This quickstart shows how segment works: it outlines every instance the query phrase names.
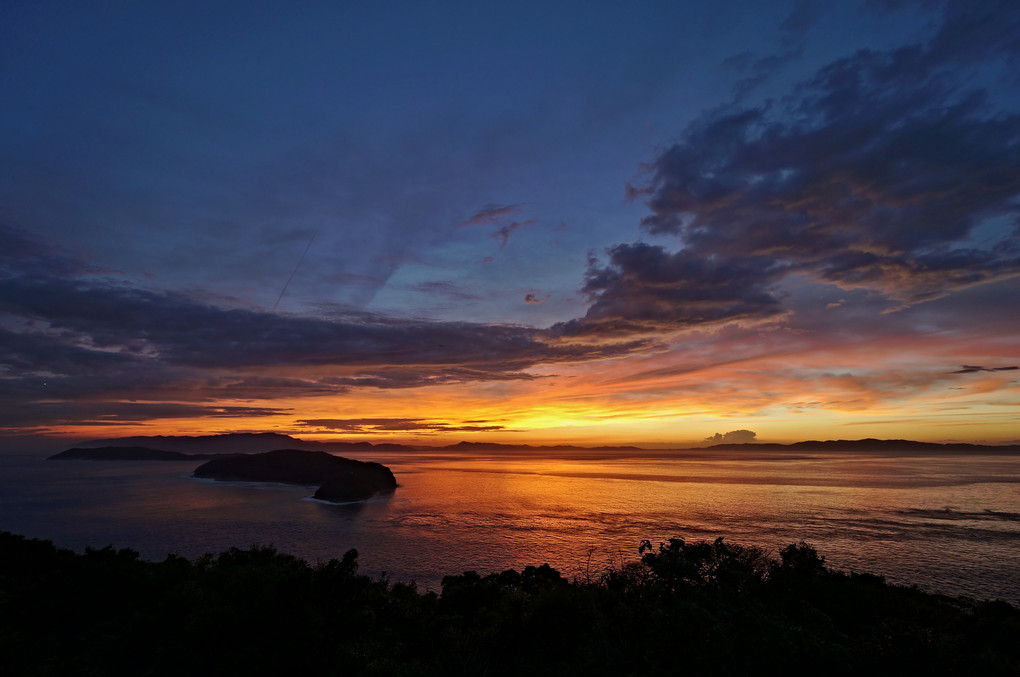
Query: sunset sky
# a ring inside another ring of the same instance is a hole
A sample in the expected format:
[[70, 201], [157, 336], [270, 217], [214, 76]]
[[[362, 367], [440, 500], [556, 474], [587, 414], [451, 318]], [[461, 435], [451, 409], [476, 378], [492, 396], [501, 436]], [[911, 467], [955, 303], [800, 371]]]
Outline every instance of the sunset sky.
[[0, 435], [81, 438], [271, 430], [301, 437], [439, 444], [472, 441], [680, 446], [721, 439], [781, 441], [869, 437], [1000, 443], [1020, 440], [1020, 3], [934, 0], [645, 2], [91, 3], [49, 1], [0, 4]]

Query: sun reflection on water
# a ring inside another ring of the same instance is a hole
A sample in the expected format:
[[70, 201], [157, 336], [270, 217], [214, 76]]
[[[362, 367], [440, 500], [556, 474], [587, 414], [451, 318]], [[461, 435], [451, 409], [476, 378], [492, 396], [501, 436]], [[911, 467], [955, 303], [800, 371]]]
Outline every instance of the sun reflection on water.
[[390, 465], [400, 485], [394, 494], [351, 505], [332, 505], [309, 499], [315, 488], [253, 483], [228, 483], [194, 480], [181, 465], [162, 463], [35, 462], [0, 476], [1, 528], [53, 540], [67, 548], [113, 544], [138, 550], [146, 557], [159, 560], [170, 551], [188, 556], [265, 543], [315, 562], [341, 556], [349, 548], [359, 549], [363, 572], [438, 588], [443, 575], [469, 570], [487, 572], [547, 562], [569, 576], [591, 574], [608, 565], [636, 559], [640, 540], [723, 538], [772, 550], [802, 539], [812, 542], [833, 566], [878, 572], [895, 581], [955, 592], [1020, 600], [1020, 457], [938, 457], [843, 454], [780, 456], [662, 452], [638, 457], [608, 454], [538, 454], [533, 451], [507, 455], [434, 453], [349, 454]]

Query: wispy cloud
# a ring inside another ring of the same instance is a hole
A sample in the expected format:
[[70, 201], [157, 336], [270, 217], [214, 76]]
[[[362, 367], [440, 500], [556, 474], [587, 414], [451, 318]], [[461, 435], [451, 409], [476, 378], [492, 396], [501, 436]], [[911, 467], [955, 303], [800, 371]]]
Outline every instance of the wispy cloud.
[[[68, 254], [49, 250], [21, 231], [0, 227], [0, 373], [5, 378], [0, 406], [41, 422], [44, 418], [134, 420], [143, 412], [195, 417], [260, 415], [258, 408], [170, 405], [146, 408], [124, 402], [150, 399], [194, 401], [209, 398], [282, 398], [341, 393], [359, 388], [408, 388], [442, 384], [533, 379], [528, 370], [536, 365], [590, 360], [625, 354], [645, 344], [635, 341], [608, 344], [551, 341], [537, 329], [520, 325], [414, 320], [356, 311], [301, 315], [276, 314], [248, 308], [223, 306], [177, 291], [155, 291], [122, 284], [121, 280], [91, 274], [91, 269]], [[67, 402], [89, 402], [98, 403], [75, 410]], [[437, 290], [447, 293], [458, 291], [440, 284]]]
[[292, 414], [291, 410], [286, 408], [225, 406], [163, 402], [85, 401], [63, 402], [22, 400], [18, 409], [8, 406], [0, 407], [0, 431], [17, 431], [32, 428], [44, 428], [55, 425], [66, 426], [93, 426], [142, 425], [155, 419], [209, 419], [260, 418]]
[[525, 226], [533, 225], [536, 221], [532, 219], [522, 221], [518, 220], [509, 220], [514, 216], [520, 214], [522, 210], [522, 205], [518, 204], [508, 205], [489, 205], [477, 211], [470, 217], [459, 224], [461, 226], [476, 226], [485, 225], [498, 227], [491, 233], [491, 237], [499, 242], [499, 248], [503, 249], [508, 243], [509, 239], [516, 231]]
[[480, 209], [471, 216], [459, 224], [462, 226], [493, 225], [497, 225], [502, 219], [513, 216], [521, 211], [523, 205], [517, 204], [510, 204], [508, 205], [488, 205]]
[[489, 432], [503, 430], [504, 426], [493, 424], [481, 425], [489, 422], [469, 421], [454, 423], [424, 419], [394, 418], [357, 418], [355, 419], [314, 419], [297, 421], [297, 425], [309, 427], [321, 431], [345, 434], [413, 433], [422, 434], [431, 434], [455, 432]]
[[982, 372], [990, 372], [1011, 371], [1020, 369], [1020, 367], [1015, 366], [997, 367], [987, 367], [975, 365], [963, 365], [961, 369], [949, 373], [958, 374], [962, 374]]
[[522, 227], [534, 224], [535, 220], [529, 220], [521, 222], [516, 221], [500, 226], [491, 236], [500, 243], [500, 249], [503, 249], [508, 243], [510, 236]]

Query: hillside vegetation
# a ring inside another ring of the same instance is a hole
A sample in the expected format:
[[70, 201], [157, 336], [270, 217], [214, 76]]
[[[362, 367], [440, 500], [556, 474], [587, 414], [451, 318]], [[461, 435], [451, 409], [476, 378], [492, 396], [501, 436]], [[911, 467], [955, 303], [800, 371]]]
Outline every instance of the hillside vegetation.
[[676, 539], [657, 545], [641, 543], [641, 560], [571, 582], [546, 565], [487, 575], [469, 572], [443, 578], [441, 593], [419, 592], [415, 586], [357, 574], [357, 551], [315, 566], [269, 547], [238, 548], [192, 561], [172, 555], [162, 562], [145, 562], [131, 550], [91, 549], [80, 555], [49, 543], [2, 532], [0, 536], [0, 675], [541, 675], [916, 674], [1020, 675], [1020, 613], [1006, 602], [953, 599], [887, 584], [877, 576], [832, 571], [809, 544], [790, 544], [774, 559], [758, 548]]

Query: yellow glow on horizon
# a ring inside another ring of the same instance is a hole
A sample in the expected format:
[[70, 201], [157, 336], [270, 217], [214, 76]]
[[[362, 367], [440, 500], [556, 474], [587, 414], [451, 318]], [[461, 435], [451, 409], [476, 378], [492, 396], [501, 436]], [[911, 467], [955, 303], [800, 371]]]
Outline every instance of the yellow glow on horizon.
[[[265, 416], [170, 418], [133, 422], [104, 421], [102, 425], [68, 425], [52, 428], [52, 434], [89, 439], [135, 435], [196, 435], [243, 431], [272, 431], [308, 438], [443, 445], [465, 440], [537, 444], [625, 444], [687, 447], [717, 433], [744, 429], [756, 432], [760, 441], [788, 442], [806, 439], [906, 438], [927, 441], [981, 441], [999, 443], [1020, 440], [1020, 384], [1014, 371], [953, 374], [953, 365], [968, 363], [978, 347], [989, 352], [988, 363], [1010, 361], [1013, 347], [997, 342], [973, 342], [964, 355], [957, 336], [932, 336], [921, 353], [914, 342], [896, 340], [839, 346], [815, 345], [807, 337], [791, 336], [754, 350], [738, 346], [726, 363], [706, 362], [696, 346], [585, 363], [546, 365], [531, 369], [532, 379], [458, 383], [403, 389], [361, 388], [338, 394], [259, 400], [217, 399], [212, 392], [204, 403], [210, 406], [277, 409], [280, 413]], [[326, 425], [305, 425], [300, 421], [348, 421], [388, 419], [420, 422], [422, 426], [364, 427], [352, 432]]]

